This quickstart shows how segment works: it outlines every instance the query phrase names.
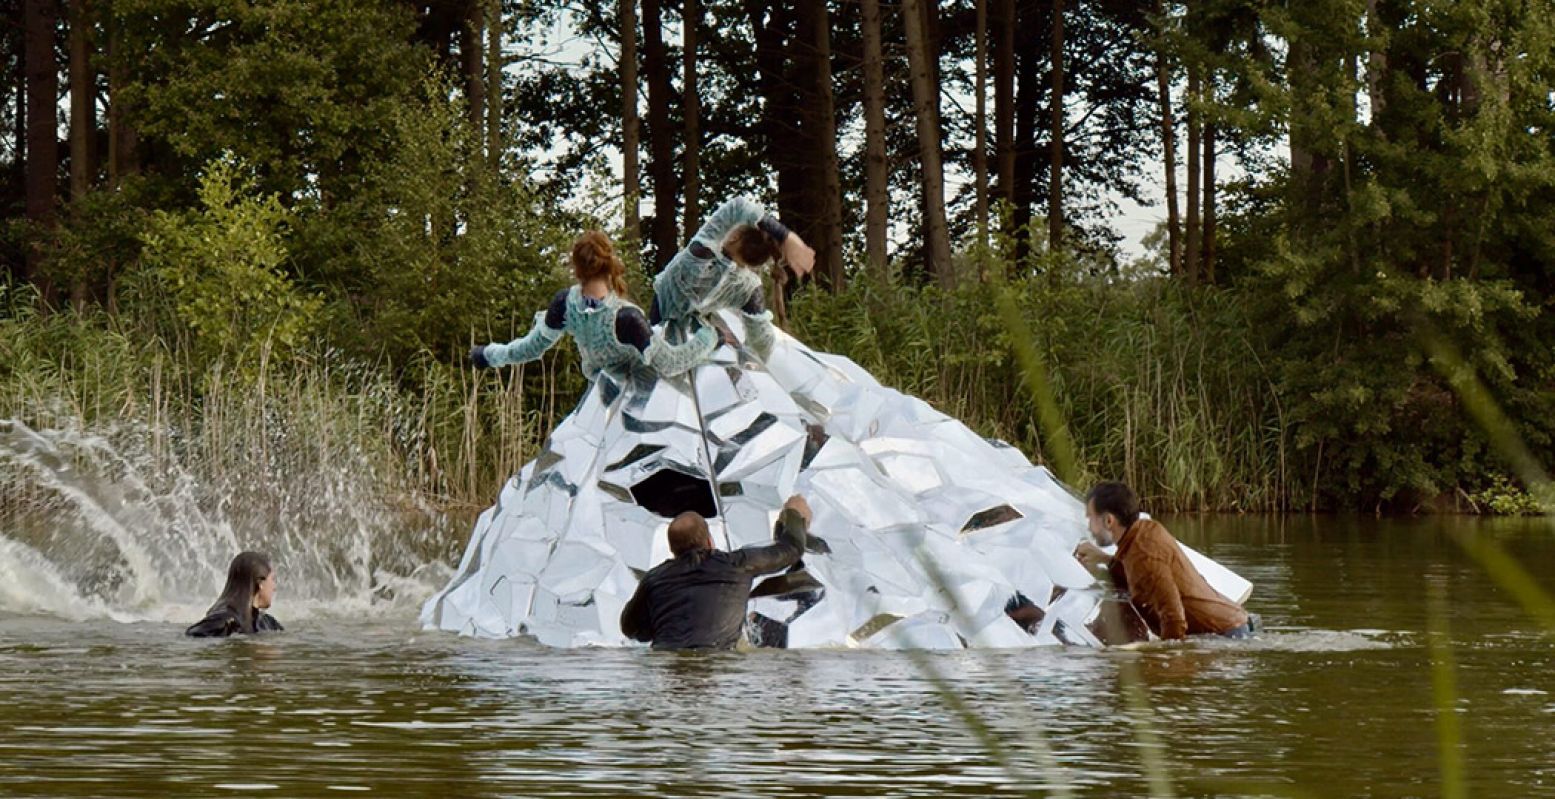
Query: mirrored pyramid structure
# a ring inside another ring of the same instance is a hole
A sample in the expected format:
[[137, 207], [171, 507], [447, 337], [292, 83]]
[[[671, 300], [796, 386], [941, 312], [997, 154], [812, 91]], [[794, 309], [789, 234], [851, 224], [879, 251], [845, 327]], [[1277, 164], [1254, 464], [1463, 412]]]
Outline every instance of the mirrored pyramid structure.
[[[809, 551], [792, 571], [757, 582], [746, 637], [763, 646], [907, 648], [1021, 647], [1058, 644], [1102, 645], [1103, 591], [1070, 553], [1085, 534], [1084, 505], [1049, 472], [1006, 444], [984, 438], [920, 400], [885, 387], [844, 356], [815, 352], [781, 331], [765, 363], [732, 346], [721, 346], [710, 362], [681, 377], [621, 390], [604, 381], [589, 389], [577, 408], [555, 428], [542, 454], [506, 483], [495, 505], [480, 516], [453, 578], [423, 606], [422, 626], [482, 637], [529, 635], [550, 646], [628, 645], [617, 622], [642, 573], [668, 558], [667, 522], [685, 509], [703, 513], [720, 548], [768, 543], [781, 503], [794, 492], [805, 494], [814, 512]], [[1210, 559], [1183, 547], [1216, 589], [1241, 603], [1252, 585]], [[1044, 610], [1035, 630], [1022, 629], [1004, 611], [1018, 597]], [[726, 313], [721, 320], [743, 341], [738, 317]]]

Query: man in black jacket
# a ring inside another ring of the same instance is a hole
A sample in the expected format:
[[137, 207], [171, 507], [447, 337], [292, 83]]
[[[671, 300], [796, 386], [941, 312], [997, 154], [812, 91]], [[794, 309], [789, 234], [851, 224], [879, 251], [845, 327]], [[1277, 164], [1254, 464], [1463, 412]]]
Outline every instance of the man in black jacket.
[[705, 520], [695, 512], [682, 513], [673, 520], [668, 531], [672, 558], [648, 572], [623, 610], [619, 623], [624, 634], [635, 640], [652, 643], [653, 649], [731, 649], [739, 642], [754, 579], [760, 575], [778, 571], [798, 562], [804, 553], [811, 512], [803, 497], [795, 495], [786, 502], [774, 529], [774, 543], [767, 546], [749, 546], [729, 553], [715, 549]]

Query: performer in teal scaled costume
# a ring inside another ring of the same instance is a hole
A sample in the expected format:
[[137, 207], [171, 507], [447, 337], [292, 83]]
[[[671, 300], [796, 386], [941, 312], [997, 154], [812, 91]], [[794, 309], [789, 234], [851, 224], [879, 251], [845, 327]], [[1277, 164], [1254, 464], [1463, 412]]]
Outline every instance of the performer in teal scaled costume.
[[673, 377], [706, 360], [718, 343], [716, 332], [708, 327], [697, 331], [682, 344], [672, 345], [649, 325], [640, 308], [627, 299], [623, 264], [606, 234], [592, 230], [579, 237], [572, 248], [571, 264], [578, 283], [557, 293], [547, 310], [536, 314], [534, 327], [524, 337], [507, 344], [495, 343], [473, 347], [469, 360], [479, 369], [535, 361], [566, 333], [572, 335], [577, 343], [585, 376], [592, 382], [604, 374], [618, 386], [650, 384], [657, 376]]
[[745, 323], [747, 347], [764, 360], [770, 353], [774, 340], [771, 312], [763, 307], [761, 278], [757, 269], [773, 261], [783, 261], [802, 278], [814, 265], [814, 252], [804, 241], [751, 201], [739, 197], [724, 203], [702, 226], [685, 249], [678, 253], [654, 281], [655, 296], [650, 321], [654, 324], [685, 325], [723, 309], [740, 309]]

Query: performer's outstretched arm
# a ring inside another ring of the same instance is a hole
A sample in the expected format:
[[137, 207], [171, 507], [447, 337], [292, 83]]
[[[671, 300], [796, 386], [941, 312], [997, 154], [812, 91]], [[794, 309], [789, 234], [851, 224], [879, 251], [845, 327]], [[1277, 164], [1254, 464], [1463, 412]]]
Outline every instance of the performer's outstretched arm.
[[772, 313], [763, 306], [762, 289], [754, 290], [745, 305], [740, 309], [745, 331], [744, 345], [765, 362], [769, 358], [775, 342], [775, 337]]
[[477, 368], [489, 368], [512, 364], [521, 364], [537, 359], [553, 346], [563, 336], [568, 289], [564, 289], [556, 295], [548, 309], [535, 315], [534, 324], [528, 334], [507, 344], [494, 343], [473, 348], [471, 352], [471, 360]]
[[678, 345], [670, 344], [664, 337], [663, 332], [656, 332], [653, 339], [643, 354], [648, 364], [664, 377], [673, 377], [683, 373], [706, 361], [717, 346], [717, 334], [712, 328], [704, 327], [699, 329], [686, 341]]
[[716, 331], [708, 327], [700, 328], [682, 344], [672, 344], [666, 340], [662, 331], [657, 331], [650, 327], [640, 310], [634, 307], [621, 308], [617, 316], [615, 329], [618, 340], [635, 347], [643, 356], [646, 363], [664, 377], [674, 377], [707, 360], [718, 344]]
[[712, 253], [718, 251], [724, 238], [736, 227], [742, 224], [757, 225], [766, 215], [762, 208], [751, 200], [740, 196], [727, 201], [705, 221], [688, 245], [687, 250], [703, 249]]

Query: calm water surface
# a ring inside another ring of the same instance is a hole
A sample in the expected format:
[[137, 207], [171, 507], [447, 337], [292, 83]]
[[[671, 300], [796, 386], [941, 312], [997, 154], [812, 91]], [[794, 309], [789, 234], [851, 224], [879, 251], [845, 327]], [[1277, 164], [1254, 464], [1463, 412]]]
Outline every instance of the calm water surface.
[[[0, 616], [0, 796], [316, 796], [348, 791], [393, 796], [1135, 796], [1149, 793], [1143, 763], [1156, 758], [1177, 796], [1435, 797], [1441, 790], [1427, 634], [1427, 584], [1446, 586], [1469, 789], [1482, 797], [1555, 796], [1555, 639], [1550, 638], [1447, 537], [1449, 528], [1500, 539], [1549, 588], [1555, 588], [1555, 527], [1546, 521], [1214, 517], [1168, 519], [1174, 532], [1256, 582], [1252, 605], [1271, 629], [1251, 645], [1200, 643], [1127, 652], [1051, 650], [930, 655], [844, 651], [689, 656], [632, 651], [554, 651], [523, 641], [478, 641], [418, 632], [408, 609], [367, 616], [288, 616], [284, 592], [275, 610], [291, 631], [257, 640], [193, 641], [173, 625]], [[1129, 674], [1137, 674], [1147, 702], [1130, 705], [1122, 693]]]

